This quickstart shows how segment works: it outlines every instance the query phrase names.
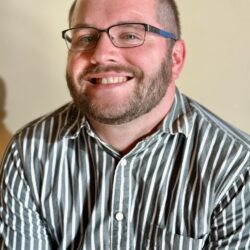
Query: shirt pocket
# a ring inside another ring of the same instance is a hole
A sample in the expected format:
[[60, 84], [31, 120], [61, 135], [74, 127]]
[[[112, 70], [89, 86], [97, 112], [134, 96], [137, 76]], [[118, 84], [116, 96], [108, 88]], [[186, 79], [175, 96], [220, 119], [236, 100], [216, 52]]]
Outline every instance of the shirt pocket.
[[208, 233], [202, 235], [197, 238], [194, 238], [187, 235], [182, 235], [169, 232], [168, 232], [166, 228], [162, 228], [158, 226], [152, 225], [148, 225], [146, 229], [145, 235], [145, 239], [143, 245], [143, 249], [148, 250], [199, 250], [203, 249], [206, 240], [208, 236]]

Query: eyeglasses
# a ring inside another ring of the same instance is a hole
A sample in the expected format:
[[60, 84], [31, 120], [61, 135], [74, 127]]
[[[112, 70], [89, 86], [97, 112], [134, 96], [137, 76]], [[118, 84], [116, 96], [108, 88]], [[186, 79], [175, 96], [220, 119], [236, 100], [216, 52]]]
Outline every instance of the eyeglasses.
[[91, 27], [72, 28], [62, 31], [62, 38], [64, 39], [69, 50], [76, 51], [84, 51], [92, 49], [96, 46], [100, 37], [102, 32], [106, 32], [108, 35], [112, 43], [115, 47], [122, 48], [130, 48], [139, 46], [143, 45], [145, 40], [146, 32], [149, 32], [157, 34], [163, 37], [171, 39], [176, 41], [177, 40], [176, 36], [172, 33], [160, 29], [145, 23], [124, 23], [111, 26], [106, 29], [99, 29]]

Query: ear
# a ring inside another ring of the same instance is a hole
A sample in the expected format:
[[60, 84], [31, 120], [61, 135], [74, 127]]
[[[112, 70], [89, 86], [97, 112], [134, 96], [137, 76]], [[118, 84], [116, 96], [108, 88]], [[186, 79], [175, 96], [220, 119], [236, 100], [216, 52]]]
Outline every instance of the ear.
[[172, 50], [172, 64], [173, 62], [172, 69], [172, 80], [175, 81], [179, 76], [181, 72], [184, 65], [185, 60], [186, 56], [186, 52], [185, 43], [183, 40], [177, 40], [174, 45], [174, 46]]

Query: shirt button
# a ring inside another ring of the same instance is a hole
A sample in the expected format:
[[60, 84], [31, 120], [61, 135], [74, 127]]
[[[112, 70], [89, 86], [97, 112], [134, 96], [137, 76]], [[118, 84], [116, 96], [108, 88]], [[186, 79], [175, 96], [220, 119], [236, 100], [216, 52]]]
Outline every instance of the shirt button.
[[122, 221], [124, 218], [124, 214], [121, 212], [117, 212], [115, 215], [115, 219], [118, 221]]
[[126, 166], [127, 162], [127, 160], [126, 159], [122, 159], [121, 162], [121, 166], [124, 167]]

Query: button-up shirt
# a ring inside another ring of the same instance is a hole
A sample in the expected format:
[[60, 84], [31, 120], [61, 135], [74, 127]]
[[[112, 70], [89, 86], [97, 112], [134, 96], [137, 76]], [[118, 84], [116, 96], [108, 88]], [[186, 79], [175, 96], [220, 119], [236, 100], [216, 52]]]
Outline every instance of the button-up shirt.
[[6, 153], [2, 166], [4, 170], [2, 178], [0, 216], [0, 230], [4, 243], [3, 248], [24, 250], [33, 249], [138, 250], [155, 249], [159, 250], [172, 249], [180, 250], [213, 249], [250, 249], [250, 137], [227, 124], [197, 103], [177, 91], [173, 105], [157, 131], [141, 141], [126, 155], [121, 155], [97, 136], [83, 115], [72, 102], [58, 110], [31, 123], [17, 133], [13, 138]]

